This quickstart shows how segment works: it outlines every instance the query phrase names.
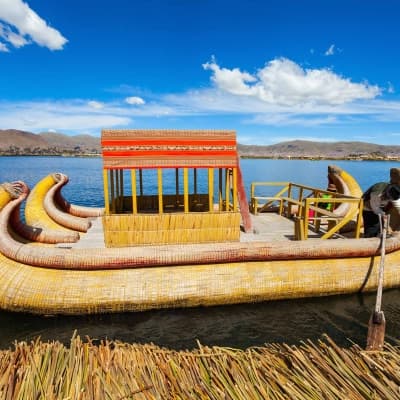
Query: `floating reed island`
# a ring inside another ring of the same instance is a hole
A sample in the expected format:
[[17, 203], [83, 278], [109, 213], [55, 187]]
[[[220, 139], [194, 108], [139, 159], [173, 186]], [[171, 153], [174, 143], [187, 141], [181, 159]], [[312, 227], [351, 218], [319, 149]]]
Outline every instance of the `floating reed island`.
[[400, 387], [400, 348], [385, 344], [383, 352], [368, 352], [355, 345], [348, 349], [340, 348], [328, 337], [317, 343], [308, 341], [298, 346], [279, 344], [273, 344], [241, 350], [222, 347], [210, 347], [199, 345], [197, 349], [190, 351], [178, 351], [161, 348], [152, 344], [145, 345], [106, 341], [96, 345], [89, 339], [82, 341], [79, 336], [74, 336], [69, 347], [57, 342], [45, 343], [40, 341], [15, 343], [14, 349], [0, 351], [0, 398], [18, 400], [43, 399], [47, 400], [64, 399], [111, 399], [115, 400], [138, 399], [230, 399], [242, 400], [259, 399], [314, 399], [399, 399]]

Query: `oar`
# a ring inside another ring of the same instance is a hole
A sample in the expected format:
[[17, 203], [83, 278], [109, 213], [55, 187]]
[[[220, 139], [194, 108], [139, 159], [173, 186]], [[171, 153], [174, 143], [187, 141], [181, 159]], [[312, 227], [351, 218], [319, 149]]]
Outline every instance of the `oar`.
[[382, 350], [384, 342], [386, 321], [384, 314], [381, 308], [383, 286], [384, 272], [385, 247], [386, 237], [389, 221], [389, 216], [384, 215], [382, 218], [380, 217], [382, 237], [381, 242], [381, 253], [379, 269], [377, 293], [375, 308], [369, 320], [366, 350], [378, 351]]

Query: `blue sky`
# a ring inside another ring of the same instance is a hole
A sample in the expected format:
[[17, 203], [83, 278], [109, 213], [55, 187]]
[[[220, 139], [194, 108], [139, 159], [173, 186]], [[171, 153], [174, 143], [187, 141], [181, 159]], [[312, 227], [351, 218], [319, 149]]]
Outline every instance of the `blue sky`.
[[360, 1], [216, 0], [79, 0], [0, 0], [0, 129], [14, 128], [34, 132], [55, 131], [70, 135], [85, 134], [99, 136], [102, 128], [235, 129], [240, 143], [248, 144], [269, 144], [296, 139], [328, 141], [361, 141], [385, 144], [399, 144], [400, 134], [400, 2], [393, 0], [380, 2], [369, 0]]

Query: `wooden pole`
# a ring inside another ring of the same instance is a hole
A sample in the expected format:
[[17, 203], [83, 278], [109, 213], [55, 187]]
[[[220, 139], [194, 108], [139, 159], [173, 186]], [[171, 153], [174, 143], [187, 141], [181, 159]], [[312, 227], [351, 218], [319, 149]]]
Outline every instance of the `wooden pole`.
[[197, 168], [194, 168], [193, 171], [194, 187], [194, 194], [197, 195]]
[[389, 225], [389, 216], [385, 215], [383, 216], [379, 215], [381, 223], [381, 253], [379, 269], [377, 293], [375, 308], [370, 318], [368, 326], [367, 343], [366, 350], [375, 351], [380, 351], [383, 349], [386, 323], [383, 311], [381, 309], [384, 274], [384, 268], [385, 250], [387, 229]]
[[116, 209], [115, 208], [115, 196], [114, 179], [114, 170], [111, 169], [110, 172], [110, 178], [111, 196], [111, 212], [114, 213], [115, 213]]
[[108, 171], [105, 169], [103, 169], [103, 188], [104, 194], [105, 210], [105, 214], [108, 215], [109, 215], [110, 211], [109, 196], [109, 188], [108, 175]]
[[159, 214], [162, 214], [163, 212], [163, 191], [162, 172], [162, 168], [158, 168], [158, 202]]
[[175, 170], [176, 192], [176, 198], [175, 203], [176, 201], [176, 206], [180, 205], [179, 204], [179, 170], [177, 167]]
[[115, 202], [115, 209], [117, 213], [120, 211], [119, 207], [120, 193], [119, 174], [119, 170], [115, 170], [115, 197], [116, 195]]
[[184, 212], [187, 213], [189, 212], [189, 185], [188, 172], [188, 168], [183, 168], [184, 187]]
[[229, 172], [229, 168], [226, 168], [225, 171], [225, 211], [229, 211], [230, 205], [230, 185]]
[[143, 196], [143, 173], [142, 169], [139, 169], [139, 184], [140, 196]]
[[[243, 223], [243, 227], [245, 232], [250, 232], [252, 229], [252, 222], [249, 210], [249, 207], [244, 186], [243, 177], [241, 172], [239, 158], [237, 160], [237, 169], [238, 201]], [[254, 187], [252, 184], [251, 189], [251, 199], [254, 195]]]
[[213, 168], [209, 168], [208, 171], [208, 186], [209, 204], [209, 211], [212, 212], [214, 211], [213, 208], [214, 187], [214, 170]]
[[222, 185], [222, 170], [220, 167], [218, 170], [218, 197], [219, 211], [222, 211], [223, 205]]
[[124, 172], [122, 168], [120, 171], [120, 211], [123, 211], [124, 209]]
[[232, 192], [233, 200], [233, 211], [236, 212], [238, 208], [238, 196], [237, 177], [237, 168], [233, 168], [233, 194]]
[[135, 169], [131, 169], [131, 184], [132, 202], [132, 212], [133, 214], [137, 214], [137, 199], [136, 180], [136, 171]]

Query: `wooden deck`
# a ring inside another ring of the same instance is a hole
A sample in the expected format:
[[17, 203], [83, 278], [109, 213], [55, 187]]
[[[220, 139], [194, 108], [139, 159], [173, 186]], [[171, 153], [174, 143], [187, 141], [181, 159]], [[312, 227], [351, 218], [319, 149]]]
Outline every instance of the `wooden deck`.
[[[285, 240], [289, 241], [294, 240], [294, 221], [274, 213], [261, 213], [256, 216], [251, 215], [253, 226], [253, 231], [250, 233], [241, 232], [240, 242], [263, 241], [267, 242], [274, 241], [280, 241]], [[103, 229], [101, 217], [92, 219], [92, 225], [88, 232], [81, 234], [81, 238], [77, 243], [69, 244], [62, 244], [58, 247], [87, 248], [105, 248]], [[309, 229], [309, 239], [321, 237], [310, 229]]]

